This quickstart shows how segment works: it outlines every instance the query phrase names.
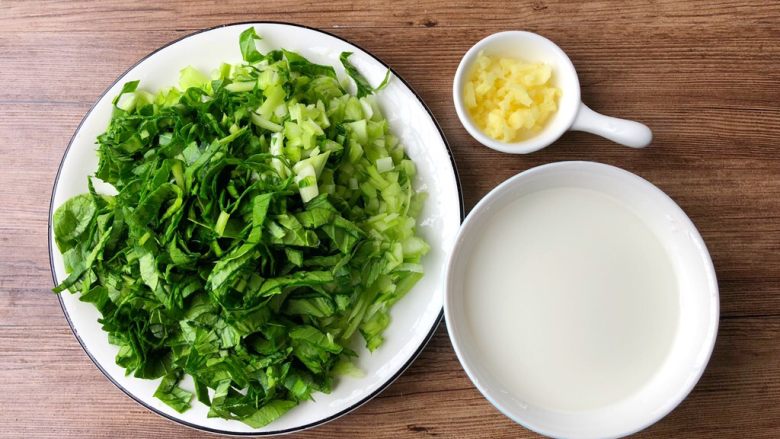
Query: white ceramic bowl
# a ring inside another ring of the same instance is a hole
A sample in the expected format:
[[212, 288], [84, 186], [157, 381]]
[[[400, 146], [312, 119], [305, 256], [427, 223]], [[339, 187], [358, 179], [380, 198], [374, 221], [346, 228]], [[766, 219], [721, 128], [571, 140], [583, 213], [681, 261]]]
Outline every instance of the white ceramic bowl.
[[[432, 335], [441, 317], [444, 269], [462, 218], [462, 203], [457, 176], [450, 152], [441, 131], [425, 105], [400, 77], [394, 75], [389, 85], [376, 96], [393, 132], [401, 139], [418, 170], [417, 188], [429, 194], [418, 222], [420, 232], [433, 248], [423, 261], [426, 275], [391, 311], [392, 322], [385, 332], [385, 343], [371, 354], [357, 338], [353, 347], [359, 354], [357, 364], [364, 373], [364, 377], [341, 377], [330, 394], [314, 394], [316, 401], [303, 403], [266, 427], [255, 429], [237, 421], [206, 417], [209, 408], [195, 400], [190, 410], [180, 414], [152, 396], [160, 380], [144, 380], [125, 375], [125, 370], [114, 362], [118, 347], [110, 345], [98, 322], [99, 314], [91, 304], [79, 301], [79, 295], [65, 292], [59, 296], [64, 313], [83, 348], [106, 377], [137, 402], [165, 417], [191, 427], [218, 433], [241, 435], [265, 435], [292, 432], [319, 425], [351, 411], [378, 394], [403, 372], [420, 352]], [[55, 182], [50, 213], [70, 197], [87, 191], [87, 177], [96, 170], [95, 138], [107, 128], [112, 111], [112, 100], [126, 81], [141, 80], [140, 87], [151, 90], [176, 84], [180, 70], [189, 64], [207, 73], [224, 62], [238, 63], [241, 59], [238, 42], [240, 33], [252, 25], [263, 38], [258, 47], [264, 52], [281, 47], [298, 52], [317, 63], [333, 65], [344, 78], [338, 55], [343, 51], [354, 52], [350, 60], [374, 85], [381, 81], [388, 67], [369, 53], [336, 36], [302, 26], [279, 23], [241, 23], [202, 31], [173, 42], [148, 55], [116, 80], [103, 94], [78, 127], [65, 153]], [[54, 282], [59, 283], [66, 277], [63, 260], [54, 243], [50, 220], [50, 253]], [[191, 379], [186, 379], [183, 386], [192, 386]]]
[[[652, 140], [652, 133], [648, 127], [637, 122], [602, 115], [592, 110], [581, 102], [579, 80], [574, 66], [563, 50], [549, 39], [534, 33], [523, 31], [507, 31], [490, 35], [477, 43], [464, 55], [457, 69], [453, 84], [453, 94], [454, 104], [460, 121], [469, 133], [482, 144], [493, 149], [507, 153], [530, 153], [550, 145], [568, 130], [584, 131], [599, 135], [626, 146], [637, 148], [648, 146]], [[539, 134], [523, 141], [510, 143], [502, 142], [489, 137], [476, 126], [469, 114], [463, 101], [463, 90], [473, 63], [480, 53], [492, 56], [510, 57], [532, 62], [542, 62], [551, 66], [553, 71], [552, 84], [562, 90], [558, 110], [551, 118]]]
[[[521, 173], [504, 182], [483, 198], [469, 214], [461, 229], [448, 265], [444, 308], [448, 331], [458, 357], [470, 378], [486, 398], [504, 414], [525, 427], [548, 436], [571, 438], [598, 438], [619, 437], [641, 430], [662, 418], [681, 402], [692, 389], [702, 374], [712, 351], [717, 332], [719, 313], [718, 285], [711, 260], [702, 238], [690, 220], [674, 201], [649, 182], [631, 173], [612, 166], [591, 162], [560, 162], [537, 167]], [[538, 191], [560, 187], [572, 187], [590, 189], [615, 198], [635, 213], [655, 233], [669, 257], [677, 278], [679, 294], [679, 312], [676, 332], [669, 352], [659, 368], [637, 392], [626, 398], [602, 407], [580, 411], [559, 411], [532, 405], [521, 395], [514, 395], [486, 369], [469, 327], [465, 306], [467, 294], [464, 279], [471, 252], [482, 228], [488, 223], [494, 213], [517, 198]]]

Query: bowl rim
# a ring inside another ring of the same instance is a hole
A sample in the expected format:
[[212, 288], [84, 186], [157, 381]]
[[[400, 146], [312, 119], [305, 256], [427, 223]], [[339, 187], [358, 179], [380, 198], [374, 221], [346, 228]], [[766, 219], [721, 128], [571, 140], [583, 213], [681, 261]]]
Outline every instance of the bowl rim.
[[584, 169], [588, 172], [610, 172], [623, 178], [630, 179], [641, 185], [648, 196], [655, 199], [654, 203], [664, 203], [677, 212], [686, 220], [682, 226], [690, 232], [690, 237], [702, 257], [708, 290], [712, 293], [709, 297], [710, 307], [709, 311], [710, 321], [702, 341], [699, 346], [701, 367], [688, 368], [680, 371], [680, 376], [686, 376], [685, 386], [669, 390], [669, 397], [665, 398], [656, 410], [642, 422], [619, 431], [597, 437], [618, 438], [636, 433], [658, 422], [678, 406], [690, 393], [700, 380], [713, 353], [719, 325], [720, 307], [719, 289], [715, 270], [712, 259], [700, 233], [688, 216], [676, 202], [658, 187], [636, 174], [618, 167], [593, 161], [560, 161], [545, 164], [528, 169], [507, 179], [484, 196], [470, 212], [462, 224], [449, 258], [445, 276], [445, 295], [443, 303], [446, 328], [458, 360], [469, 378], [482, 395], [498, 410], [513, 421], [528, 429], [549, 437], [560, 437], [560, 432], [555, 431], [553, 427], [544, 427], [528, 421], [499, 402], [492, 396], [498, 392], [481, 385], [479, 377], [471, 367], [465, 352], [471, 348], [465, 347], [457, 337], [458, 329], [463, 327], [465, 323], [454, 318], [450, 303], [454, 300], [451, 285], [456, 277], [454, 264], [457, 254], [461, 252], [467, 235], [474, 232], [469, 225], [492, 206], [495, 199], [514, 186], [521, 185], [523, 181], [535, 175], [561, 169], [580, 170]]
[[[358, 48], [389, 71], [409, 89], [425, 110], [433, 122], [442, 140], [451, 164], [458, 194], [457, 198], [459, 206], [459, 219], [461, 226], [465, 218], [465, 209], [462, 185], [452, 149], [438, 121], [427, 104], [413, 87], [388, 64], [371, 52], [347, 39], [327, 31], [317, 28], [296, 23], [272, 20], [250, 20], [222, 24], [196, 30], [174, 39], [156, 48], [139, 59], [117, 76], [96, 99], [74, 130], [60, 161], [53, 182], [47, 220], [47, 242], [50, 270], [54, 286], [58, 284], [54, 264], [54, 254], [55, 250], [52, 246], [52, 221], [54, 210], [54, 196], [57, 190], [63, 166], [78, 133], [97, 105], [120, 80], [132, 70], [158, 52], [183, 40], [199, 34], [227, 27], [270, 24], [287, 26], [311, 30], [337, 39]], [[58, 300], [69, 327], [82, 349], [105, 378], [132, 400], [157, 415], [191, 429], [213, 433], [224, 436], [270, 436], [287, 434], [307, 430], [330, 422], [350, 413], [373, 399], [384, 391], [402, 375], [419, 356], [433, 337], [443, 318], [443, 309], [439, 311], [429, 331], [415, 351], [393, 376], [389, 378], [373, 392], [350, 406], [326, 418], [300, 426], [279, 430], [240, 432], [208, 427], [177, 418], [159, 410], [147, 403], [117, 382], [101, 365], [89, 350], [75, 328], [61, 295], [57, 294]]]
[[[581, 104], [581, 88], [577, 71], [571, 60], [563, 49], [550, 39], [534, 32], [522, 30], [509, 30], [491, 34], [483, 38], [476, 43], [462, 56], [455, 73], [452, 89], [453, 101], [459, 120], [468, 133], [481, 144], [497, 151], [513, 154], [525, 154], [535, 152], [551, 145], [570, 129], [574, 123]], [[533, 137], [519, 142], [504, 142], [491, 138], [475, 125], [465, 107], [462, 96], [462, 85], [465, 79], [466, 71], [472, 64], [478, 53], [495, 40], [502, 38], [525, 38], [538, 40], [549, 47], [562, 62], [556, 66], [560, 69], [564, 69], [571, 74], [573, 83], [566, 93], [573, 94], [575, 108], [567, 109], [567, 114], [561, 114], [561, 107], [557, 111], [559, 116], [566, 118], [560, 130], [546, 132], [547, 129]]]

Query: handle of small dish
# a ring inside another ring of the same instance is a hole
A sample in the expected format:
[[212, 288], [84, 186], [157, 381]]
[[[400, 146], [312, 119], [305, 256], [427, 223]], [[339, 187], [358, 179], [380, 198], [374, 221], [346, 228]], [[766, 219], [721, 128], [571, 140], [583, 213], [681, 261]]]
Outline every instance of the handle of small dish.
[[648, 146], [652, 140], [652, 131], [644, 124], [637, 122], [608, 116], [598, 113], [587, 107], [584, 103], [580, 103], [578, 113], [573, 124], [570, 129], [573, 130], [587, 132], [598, 135], [628, 147], [637, 148], [642, 148]]

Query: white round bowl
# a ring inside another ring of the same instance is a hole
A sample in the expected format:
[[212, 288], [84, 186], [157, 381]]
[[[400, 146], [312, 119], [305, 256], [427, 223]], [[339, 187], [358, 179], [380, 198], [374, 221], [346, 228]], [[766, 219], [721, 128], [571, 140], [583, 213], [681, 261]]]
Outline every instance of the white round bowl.
[[[637, 148], [648, 146], [652, 140], [652, 132], [648, 127], [638, 122], [615, 118], [597, 113], [581, 102], [580, 84], [576, 70], [566, 53], [552, 41], [540, 35], [525, 31], [506, 31], [490, 35], [477, 43], [464, 55], [457, 69], [453, 84], [453, 100], [459, 118], [464, 127], [476, 140], [488, 147], [502, 152], [516, 154], [533, 152], [548, 146], [554, 142], [568, 130], [585, 131], [607, 138], [622, 145]], [[561, 90], [557, 111], [537, 135], [519, 142], [502, 142], [488, 136], [475, 125], [463, 101], [463, 90], [473, 63], [480, 53], [490, 56], [510, 57], [531, 62], [541, 62], [550, 66], [553, 71], [551, 83]]]
[[[619, 437], [639, 431], [664, 417], [684, 399], [698, 381], [710, 357], [716, 337], [719, 317], [719, 294], [714, 268], [702, 238], [691, 221], [675, 202], [651, 183], [631, 173], [612, 166], [591, 162], [559, 162], [530, 169], [507, 180], [484, 197], [469, 214], [460, 231], [448, 264], [444, 308], [448, 331], [459, 360], [475, 385], [492, 404], [512, 420], [536, 432], [553, 437], [578, 438], [600, 438]], [[659, 368], [641, 388], [626, 398], [600, 407], [578, 411], [565, 411], [536, 406], [518, 394], [512, 394], [504, 383], [498, 382], [481, 360], [482, 356], [469, 327], [465, 306], [467, 295], [474, 293], [466, 290], [464, 279], [474, 246], [494, 213], [518, 198], [538, 191], [562, 187], [573, 187], [593, 190], [607, 195], [619, 201], [645, 222], [658, 238], [669, 258], [677, 278], [679, 295], [677, 328], [669, 352]]]

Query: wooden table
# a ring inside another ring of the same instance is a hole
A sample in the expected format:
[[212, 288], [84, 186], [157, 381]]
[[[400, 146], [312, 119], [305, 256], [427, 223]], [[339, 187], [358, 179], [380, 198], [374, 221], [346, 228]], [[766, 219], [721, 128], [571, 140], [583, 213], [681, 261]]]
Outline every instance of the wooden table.
[[[678, 409], [637, 437], [780, 437], [780, 146], [780, 3], [724, 0], [710, 3], [663, 0], [636, 2], [560, 2], [540, 0], [530, 2], [400, 1], [354, 3], [342, 1], [109, 1], [101, 2], [0, 0], [0, 437], [192, 437], [204, 435], [160, 418], [130, 400], [99, 373], [75, 341], [53, 293], [47, 253], [47, 214], [52, 184], [62, 153], [81, 118], [109, 84], [139, 58], [168, 42], [204, 27], [246, 20], [279, 20], [319, 27], [356, 43], [386, 61], [418, 91], [438, 118], [452, 147], [461, 176], [467, 209], [505, 178], [530, 167], [559, 160], [593, 160], [621, 166], [648, 179], [672, 196], [696, 223], [712, 254], [721, 289], [721, 327], [713, 358], [701, 382]], [[580, 73], [584, 101], [597, 111], [643, 121], [653, 128], [656, 140], [648, 150], [630, 150], [588, 134], [568, 133], [550, 149], [526, 156], [501, 155], [477, 144], [458, 123], [451, 100], [451, 83], [459, 58], [473, 43], [492, 32], [525, 28], [550, 37], [566, 50]], [[299, 437], [535, 437], [532, 433], [512, 423], [481, 397], [461, 369], [443, 326], [415, 364], [384, 393], [355, 412]]]

